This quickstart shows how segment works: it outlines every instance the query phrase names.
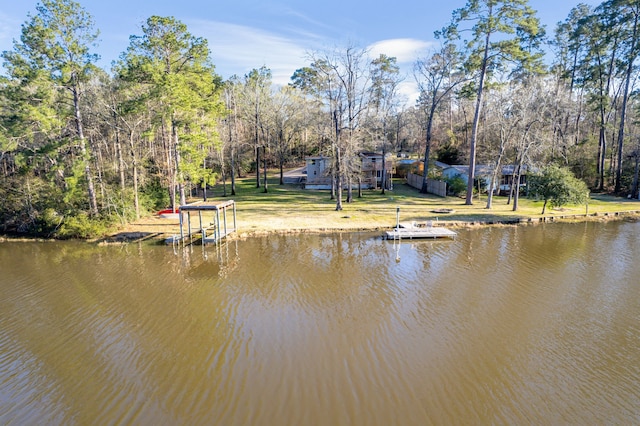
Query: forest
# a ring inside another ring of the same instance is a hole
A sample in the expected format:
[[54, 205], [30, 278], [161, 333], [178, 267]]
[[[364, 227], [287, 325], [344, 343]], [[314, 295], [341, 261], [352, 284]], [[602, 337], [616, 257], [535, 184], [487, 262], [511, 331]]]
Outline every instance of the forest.
[[[592, 190], [637, 198], [640, 149], [640, 101], [637, 93], [640, 4], [637, 0], [606, 0], [595, 8], [579, 3], [553, 30], [542, 27], [528, 0], [470, 0], [434, 33], [440, 47], [422, 54], [410, 75], [402, 75], [395, 57], [382, 54], [371, 58], [367, 49], [352, 45], [310, 52], [306, 64], [294, 72], [288, 86], [273, 85], [270, 68], [263, 66], [224, 81], [216, 72], [207, 40], [190, 33], [186, 25], [173, 17], [150, 16], [109, 71], [98, 67], [97, 29], [90, 13], [74, 0], [42, 0], [28, 17], [12, 50], [3, 52], [0, 85], [0, 232], [68, 238], [95, 236], [114, 224], [123, 224], [164, 208], [180, 206], [192, 195], [216, 184], [222, 188], [220, 196], [234, 196], [237, 178], [255, 177], [255, 185], [268, 191], [267, 172], [282, 175], [285, 169], [302, 165], [307, 155], [329, 156], [334, 187], [329, 196], [336, 200], [336, 209], [353, 200], [352, 188], [358, 177], [357, 154], [365, 150], [426, 159], [425, 178], [435, 172], [429, 161], [468, 165], [472, 179], [476, 164], [490, 165], [496, 171], [503, 165], [513, 165], [517, 173], [553, 166], [570, 172]], [[421, 94], [411, 105], [400, 95], [399, 86], [404, 79], [414, 80]], [[470, 178], [465, 203], [473, 203], [475, 189]]]

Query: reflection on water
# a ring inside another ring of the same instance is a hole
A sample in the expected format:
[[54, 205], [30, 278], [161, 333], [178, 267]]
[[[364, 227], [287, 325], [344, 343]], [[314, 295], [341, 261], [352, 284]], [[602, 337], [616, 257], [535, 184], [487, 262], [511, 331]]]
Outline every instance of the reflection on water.
[[482, 229], [461, 232], [455, 241], [391, 242], [369, 234], [277, 236], [229, 242], [218, 247], [170, 247], [137, 245], [99, 247], [82, 243], [0, 243], [0, 424], [258, 424], [262, 425], [341, 424], [386, 425], [469, 424], [640, 424], [640, 223], [611, 223]]

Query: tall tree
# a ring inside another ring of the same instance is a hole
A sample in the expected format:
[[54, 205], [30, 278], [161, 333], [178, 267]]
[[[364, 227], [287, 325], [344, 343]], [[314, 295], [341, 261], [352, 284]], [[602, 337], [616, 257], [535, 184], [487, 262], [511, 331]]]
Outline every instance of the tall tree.
[[558, 23], [551, 45], [555, 53], [555, 57], [552, 69], [556, 79], [555, 97], [556, 103], [554, 118], [552, 156], [556, 157], [558, 147], [566, 162], [567, 148], [578, 143], [580, 139], [580, 123], [583, 116], [583, 85], [579, 85], [580, 79], [579, 66], [587, 52], [587, 44], [583, 42], [588, 35], [588, 28], [583, 24], [593, 12], [588, 5], [580, 4], [571, 10], [565, 21]]
[[186, 25], [172, 17], [151, 16], [142, 27], [142, 36], [130, 36], [130, 45], [116, 68], [121, 78], [141, 84], [147, 89], [141, 93], [140, 102], [152, 99], [158, 104], [156, 123], [162, 130], [162, 137], [169, 141], [166, 145], [168, 157], [173, 157], [172, 182], [170, 189], [171, 200], [174, 209], [176, 185], [179, 192], [181, 205], [186, 203], [185, 186], [186, 181], [199, 182], [210, 174], [200, 167], [218, 137], [215, 131], [217, 118], [222, 114], [222, 105], [220, 97], [221, 79], [216, 73], [210, 59], [210, 53], [205, 39], [191, 35], [187, 30]]
[[261, 188], [260, 177], [260, 151], [264, 149], [266, 141], [260, 136], [263, 132], [266, 119], [266, 106], [271, 96], [272, 74], [269, 68], [263, 66], [258, 69], [254, 69], [244, 76], [244, 81], [243, 102], [245, 109], [244, 114], [248, 122], [250, 122], [253, 130], [253, 142], [255, 158], [256, 176], [256, 187]]
[[[235, 178], [237, 163], [237, 154], [240, 147], [240, 141], [238, 127], [239, 127], [238, 94], [241, 84], [237, 76], [234, 76], [226, 81], [224, 87], [224, 92], [225, 106], [227, 110], [224, 122], [225, 123], [227, 144], [229, 148], [230, 177], [231, 181], [231, 196], [236, 195], [236, 183]], [[224, 171], [225, 164], [220, 164]], [[226, 185], [225, 187], [225, 196], [226, 194]]]
[[[73, 138], [63, 137], [70, 144], [79, 148], [78, 164], [84, 172], [88, 197], [89, 211], [93, 216], [98, 215], [98, 205], [90, 163], [90, 153], [87, 148], [82, 111], [84, 87], [96, 70], [95, 63], [100, 57], [90, 51], [94, 47], [99, 32], [95, 30], [92, 16], [73, 0], [44, 0], [36, 7], [37, 13], [22, 26], [20, 42], [15, 42], [13, 51], [7, 51], [2, 54], [9, 77], [18, 83], [14, 86], [25, 106], [21, 111], [23, 113], [30, 110], [37, 113], [32, 117], [24, 116], [27, 121], [36, 120], [46, 127], [52, 122], [46, 111], [55, 111], [54, 115], [63, 122], [70, 118], [74, 124]], [[65, 105], [71, 105], [70, 109], [58, 107], [59, 102]], [[34, 89], [44, 96], [35, 96]]]
[[414, 73], [420, 92], [418, 102], [426, 116], [425, 135], [424, 169], [421, 193], [427, 193], [428, 166], [432, 144], [433, 126], [437, 111], [444, 100], [451, 96], [456, 87], [469, 80], [460, 69], [461, 61], [460, 54], [453, 44], [446, 44], [429, 58], [418, 60], [414, 66]]
[[611, 31], [615, 26], [616, 17], [612, 14], [593, 13], [578, 21], [579, 28], [575, 32], [580, 35], [580, 39], [587, 47], [586, 53], [577, 66], [578, 75], [577, 82], [588, 91], [587, 99], [589, 104], [597, 113], [598, 131], [598, 146], [597, 163], [598, 179], [597, 186], [602, 190], [605, 186], [605, 165], [608, 147], [607, 134], [611, 122], [616, 112], [616, 105], [619, 94], [619, 90], [615, 87], [617, 78], [616, 64], [620, 53], [621, 41], [617, 32]]
[[490, 154], [492, 159], [491, 166], [492, 171], [490, 178], [486, 209], [491, 209], [493, 206], [493, 201], [494, 189], [500, 185], [499, 178], [502, 173], [503, 159], [507, 154], [507, 150], [513, 146], [513, 142], [519, 129], [518, 125], [521, 121], [521, 117], [515, 112], [516, 108], [513, 101], [514, 93], [513, 87], [507, 84], [492, 92], [488, 97], [492, 98], [487, 109], [491, 109], [494, 111], [486, 111], [494, 117], [489, 128], [495, 129], [490, 140], [498, 143], [490, 144]]
[[616, 20], [616, 29], [620, 34], [620, 38], [622, 45], [621, 63], [624, 86], [622, 90], [622, 102], [620, 108], [620, 116], [619, 129], [617, 137], [617, 156], [615, 182], [615, 191], [620, 192], [622, 188], [623, 151], [628, 100], [631, 93], [631, 84], [636, 68], [636, 62], [640, 54], [640, 3], [635, 0], [608, 0], [600, 6], [606, 13], [613, 14]]
[[353, 46], [349, 46], [343, 49], [316, 54], [312, 66], [313, 73], [306, 73], [309, 79], [301, 80], [310, 82], [318, 85], [318, 92], [323, 94], [323, 98], [332, 123], [333, 169], [336, 192], [336, 211], [343, 210], [342, 193], [343, 183], [347, 184], [347, 202], [352, 202], [352, 178], [360, 171], [355, 167], [357, 163], [356, 148], [356, 132], [360, 125], [367, 107], [367, 96], [369, 92], [370, 77], [367, 61], [367, 51]]
[[399, 105], [398, 87], [402, 79], [400, 76], [400, 70], [395, 57], [390, 57], [384, 54], [380, 54], [379, 57], [371, 61], [371, 82], [369, 98], [374, 126], [375, 137], [379, 138], [382, 150], [381, 191], [384, 195], [387, 185], [388, 177], [386, 173], [386, 166], [387, 142], [389, 137], [390, 123]]
[[454, 10], [451, 24], [435, 35], [452, 41], [459, 40], [461, 32], [470, 30], [472, 37], [464, 42], [468, 52], [466, 64], [468, 70], [477, 72], [476, 89], [476, 102], [469, 151], [469, 177], [465, 204], [471, 205], [474, 186], [476, 155], [479, 122], [487, 77], [494, 73], [505, 69], [507, 65], [514, 66], [515, 73], [541, 69], [541, 62], [543, 54], [540, 50], [540, 44], [544, 35], [544, 29], [540, 25], [533, 9], [528, 6], [528, 0], [468, 0], [465, 7]]
[[551, 132], [547, 130], [547, 126], [551, 121], [550, 107], [552, 103], [548, 95], [550, 91], [544, 80], [533, 78], [517, 84], [514, 94], [514, 100], [515, 108], [514, 115], [518, 117], [518, 135], [514, 142], [515, 152], [515, 160], [512, 183], [513, 211], [517, 211], [519, 206], [520, 186], [521, 177], [527, 167], [533, 165], [532, 157], [544, 149], [546, 145], [546, 138], [550, 136]]
[[279, 184], [284, 185], [284, 166], [291, 154], [293, 141], [297, 134], [301, 123], [301, 116], [304, 110], [303, 99], [300, 98], [299, 91], [291, 86], [285, 86], [275, 93], [272, 99], [271, 114], [271, 120], [273, 121], [274, 141], [274, 148], [277, 159], [279, 171]]

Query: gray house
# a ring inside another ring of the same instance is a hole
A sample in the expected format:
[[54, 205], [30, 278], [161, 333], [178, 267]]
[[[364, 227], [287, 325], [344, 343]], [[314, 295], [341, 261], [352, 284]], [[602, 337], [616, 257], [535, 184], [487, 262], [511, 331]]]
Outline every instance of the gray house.
[[[331, 189], [331, 181], [330, 168], [332, 159], [325, 156], [311, 156], [306, 158], [306, 178], [305, 189]], [[361, 163], [358, 166], [361, 173], [361, 182], [362, 188], [368, 189], [375, 188], [381, 188], [383, 184], [383, 174], [382, 169], [383, 161], [383, 157], [381, 153], [363, 152], [358, 155], [357, 160]], [[393, 163], [391, 153], [385, 156], [386, 181], [384, 183], [386, 189], [392, 189], [392, 185]], [[356, 181], [353, 185], [357, 185]]]
[[[509, 191], [514, 178], [515, 165], [506, 165], [502, 167], [494, 189], [503, 192]], [[458, 176], [468, 184], [469, 172], [469, 165], [446, 165], [442, 169], [442, 175], [446, 178], [453, 178]], [[481, 184], [482, 191], [488, 191], [492, 175], [494, 170], [492, 166], [484, 165], [475, 165], [475, 177]], [[525, 165], [523, 172], [520, 177], [520, 183], [521, 187], [526, 185], [526, 175], [527, 169]]]

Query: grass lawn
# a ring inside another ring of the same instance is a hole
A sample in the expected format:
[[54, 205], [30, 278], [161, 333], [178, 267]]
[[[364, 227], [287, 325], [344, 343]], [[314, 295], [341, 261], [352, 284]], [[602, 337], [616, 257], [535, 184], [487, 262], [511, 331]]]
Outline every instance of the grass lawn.
[[[264, 232], [286, 232], [390, 229], [396, 222], [396, 209], [400, 208], [400, 221], [405, 222], [439, 221], [455, 226], [473, 223], [499, 222], [530, 218], [534, 220], [540, 220], [543, 202], [521, 198], [518, 211], [514, 213], [506, 197], [494, 197], [492, 210], [485, 209], [487, 195], [483, 195], [470, 206], [464, 204], [464, 199], [453, 197], [442, 198], [432, 195], [426, 195], [398, 180], [394, 184], [394, 189], [382, 195], [380, 190], [363, 190], [363, 198], [358, 198], [355, 189], [353, 203], [346, 203], [346, 190], [343, 197], [343, 211], [335, 211], [335, 200], [330, 200], [330, 191], [305, 190], [293, 185], [278, 185], [277, 175], [270, 177], [267, 194], [262, 188], [256, 188], [255, 176], [236, 180], [236, 195], [224, 197], [222, 185], [218, 185], [208, 192], [208, 202], [235, 199], [237, 210], [237, 225], [240, 235], [258, 234]], [[597, 214], [596, 219], [605, 217], [605, 213], [640, 211], [640, 202], [606, 195], [593, 195], [589, 202], [588, 211], [590, 215]], [[179, 232], [178, 220], [151, 218], [143, 219], [129, 226], [128, 230], [169, 233]], [[584, 206], [569, 206], [556, 210], [548, 208], [544, 216], [558, 218], [585, 214], [588, 209]], [[450, 210], [450, 212], [437, 213], [438, 210]], [[227, 191], [230, 195], [230, 186], [227, 182]], [[191, 198], [190, 202], [200, 200]], [[586, 220], [583, 216], [577, 220]]]

